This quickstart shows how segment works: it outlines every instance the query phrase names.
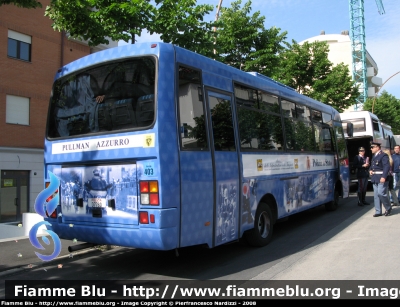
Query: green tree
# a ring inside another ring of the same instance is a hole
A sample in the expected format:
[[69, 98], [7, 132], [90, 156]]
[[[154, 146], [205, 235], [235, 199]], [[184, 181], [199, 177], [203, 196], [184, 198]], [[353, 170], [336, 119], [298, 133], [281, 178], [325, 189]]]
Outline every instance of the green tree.
[[280, 65], [274, 76], [279, 81], [293, 88], [297, 91], [310, 97], [330, 105], [341, 112], [355, 103], [355, 99], [360, 95], [351, 78], [348, 68], [342, 63], [335, 66], [328, 60], [329, 45], [325, 42], [315, 42], [311, 43], [307, 42], [301, 45], [292, 40], [292, 45], [286, 50], [280, 54]]
[[332, 106], [340, 112], [342, 112], [352, 105], [356, 103], [356, 99], [359, 95], [358, 87], [354, 83], [350, 76], [350, 72], [347, 66], [343, 63], [339, 63], [338, 65], [332, 67], [325, 79], [317, 80], [314, 83], [312, 91], [309, 95], [313, 98], [320, 101]]
[[218, 55], [216, 59], [234, 67], [247, 71], [256, 71], [266, 75], [270, 75], [279, 62], [278, 53], [284, 50], [285, 46], [284, 39], [286, 39], [287, 32], [280, 33], [280, 29], [274, 27], [270, 29], [265, 29], [264, 24], [265, 18], [259, 11], [250, 16], [251, 9], [251, 1], [246, 2], [241, 8], [241, 0], [231, 2], [231, 8], [221, 8], [221, 16], [216, 24], [217, 28], [216, 35], [216, 48]]
[[155, 7], [147, 0], [123, 0], [119, 1], [99, 0], [76, 0], [70, 1], [52, 0], [45, 13], [53, 22], [52, 26], [55, 30], [68, 32], [72, 37], [88, 41], [88, 45], [108, 44], [108, 37], [115, 41], [122, 40], [135, 42], [135, 37], [140, 36], [143, 30], [159, 34], [164, 42], [172, 43], [198, 52], [210, 49], [212, 39], [211, 32], [212, 23], [202, 22], [204, 16], [214, 8], [210, 5], [196, 5], [196, 0], [155, 0]]
[[374, 109], [373, 113], [383, 122], [391, 126], [392, 128], [393, 134], [397, 135], [400, 134], [400, 99], [398, 99], [384, 90], [374, 101], [374, 98], [368, 98], [363, 105], [363, 110], [372, 112], [372, 105]]
[[3, 5], [13, 4], [14, 5], [23, 8], [29, 8], [27, 9], [42, 7], [41, 3], [35, 0], [0, 0], [0, 6]]
[[140, 35], [142, 30], [146, 28], [154, 13], [154, 8], [147, 0], [125, 1], [124, 0], [115, 2], [106, 0], [76, 0], [70, 1], [52, 0], [49, 7], [48, 5], [44, 14], [54, 21], [52, 25], [54, 30], [67, 32], [74, 38], [86, 40], [90, 46], [95, 46], [101, 44], [108, 44], [108, 37], [115, 41], [122, 40], [127, 42], [136, 35]]
[[204, 21], [204, 16], [213, 10], [213, 5], [196, 5], [196, 0], [156, 0], [157, 7], [154, 11], [154, 15], [151, 22], [146, 26], [151, 34], [155, 33], [160, 34], [160, 37], [163, 42], [171, 43], [212, 58], [214, 46], [214, 35], [212, 29], [213, 23]]
[[325, 79], [332, 64], [328, 59], [327, 55], [329, 48], [327, 44], [320, 42], [310, 43], [306, 42], [301, 45], [292, 40], [293, 44], [289, 48], [280, 54], [281, 62], [280, 68], [275, 76], [283, 83], [293, 88], [297, 91], [305, 95], [309, 95], [312, 91], [312, 86], [316, 80], [320, 80]]

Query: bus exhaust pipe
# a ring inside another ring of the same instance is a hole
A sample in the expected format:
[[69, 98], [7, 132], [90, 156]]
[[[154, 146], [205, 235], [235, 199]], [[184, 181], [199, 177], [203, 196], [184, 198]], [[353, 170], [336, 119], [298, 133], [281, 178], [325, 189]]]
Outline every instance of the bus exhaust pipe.
[[88, 248], [93, 247], [97, 244], [89, 243], [83, 243], [81, 244], [76, 245], [72, 246], [69, 246], [68, 249], [69, 252], [72, 252]]

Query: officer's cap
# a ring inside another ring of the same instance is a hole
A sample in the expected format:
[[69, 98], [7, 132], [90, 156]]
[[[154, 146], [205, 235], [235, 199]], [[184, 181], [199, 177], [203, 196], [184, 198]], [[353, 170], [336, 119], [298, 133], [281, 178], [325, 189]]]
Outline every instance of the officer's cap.
[[360, 152], [361, 151], [365, 151], [365, 148], [363, 147], [359, 147], [358, 151]]
[[371, 142], [371, 148], [376, 146], [381, 147], [381, 143], [373, 142]]

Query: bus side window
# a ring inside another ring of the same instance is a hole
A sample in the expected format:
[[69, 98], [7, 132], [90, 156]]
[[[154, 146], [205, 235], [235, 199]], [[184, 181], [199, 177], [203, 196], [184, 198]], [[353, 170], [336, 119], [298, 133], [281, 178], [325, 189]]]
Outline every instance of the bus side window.
[[298, 105], [293, 102], [286, 100], [282, 100], [282, 109], [284, 118], [284, 122], [286, 145], [286, 150], [303, 151], [315, 151], [315, 143], [313, 134], [313, 130], [311, 120], [311, 114], [309, 108], [300, 104]]
[[333, 143], [334, 145], [332, 131], [330, 127], [323, 127], [322, 133], [323, 137], [323, 150], [326, 152], [333, 152], [334, 150], [334, 148]]
[[208, 148], [208, 139], [206, 131], [204, 111], [203, 93], [201, 86], [201, 75], [200, 71], [185, 67], [179, 66], [179, 126], [181, 137], [181, 145], [183, 149], [190, 149], [203, 150]]
[[239, 84], [235, 84], [235, 94], [236, 108], [238, 119], [239, 134], [240, 140], [240, 146], [242, 150], [283, 150], [283, 135], [280, 112], [280, 101], [278, 97], [269, 93], [247, 87]]

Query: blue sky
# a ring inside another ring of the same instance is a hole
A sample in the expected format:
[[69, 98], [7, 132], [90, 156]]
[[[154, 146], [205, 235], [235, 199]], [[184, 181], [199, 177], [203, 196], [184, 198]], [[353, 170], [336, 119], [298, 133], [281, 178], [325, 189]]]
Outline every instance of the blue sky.
[[[349, 0], [252, 0], [252, 6], [253, 12], [260, 11], [265, 18], [265, 28], [274, 26], [288, 32], [288, 41], [295, 40], [299, 42], [317, 35], [323, 30], [328, 34], [339, 34], [344, 30], [350, 30]], [[382, 82], [387, 81], [381, 89], [400, 99], [400, 73], [392, 77], [391, 76], [400, 71], [400, 0], [382, 0], [386, 14], [379, 15], [376, 0], [364, 0], [364, 8], [366, 43], [366, 48], [377, 64], [379, 69], [377, 77], [382, 78]], [[137, 42], [154, 41], [160, 41], [159, 37], [148, 35], [144, 32]], [[220, 0], [198, 0], [197, 4], [211, 4], [217, 6]], [[222, 6], [230, 7], [231, 0], [223, 0]], [[208, 18], [215, 19], [216, 8]], [[242, 0], [243, 5], [247, 0]]]

